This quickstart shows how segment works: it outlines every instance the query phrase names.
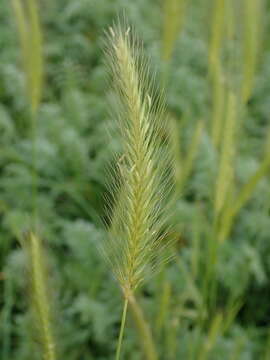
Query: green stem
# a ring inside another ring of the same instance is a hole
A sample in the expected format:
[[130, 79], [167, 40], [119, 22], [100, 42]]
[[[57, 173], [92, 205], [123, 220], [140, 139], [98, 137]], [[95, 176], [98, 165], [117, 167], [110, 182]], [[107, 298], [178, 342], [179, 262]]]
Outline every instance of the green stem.
[[132, 295], [130, 295], [129, 300], [130, 307], [134, 318], [135, 323], [137, 327], [141, 342], [143, 351], [144, 351], [146, 360], [158, 360], [158, 356], [156, 351], [155, 346], [153, 339], [151, 330], [149, 325], [146, 320], [145, 321], [144, 315], [140, 306], [137, 302], [135, 297]]
[[207, 258], [208, 260], [206, 265], [206, 269], [203, 286], [203, 292], [205, 304], [207, 304], [208, 318], [211, 310], [215, 311], [216, 295], [217, 289], [217, 285], [216, 280], [217, 282], [215, 271], [217, 262], [218, 250], [218, 244], [216, 235], [218, 226], [218, 219], [216, 215], [213, 222], [208, 244], [207, 249]]
[[37, 163], [37, 118], [36, 113], [33, 108], [32, 110], [31, 108], [31, 119], [32, 125], [31, 123], [32, 129], [31, 128], [32, 134], [32, 185], [32, 211], [33, 221], [34, 231], [38, 230], [37, 229], [37, 206], [38, 188], [38, 184]]
[[119, 360], [120, 358], [122, 344], [124, 332], [126, 320], [126, 317], [128, 305], [128, 300], [126, 297], [125, 300], [123, 308], [121, 323], [121, 326], [119, 334], [117, 348], [115, 360]]

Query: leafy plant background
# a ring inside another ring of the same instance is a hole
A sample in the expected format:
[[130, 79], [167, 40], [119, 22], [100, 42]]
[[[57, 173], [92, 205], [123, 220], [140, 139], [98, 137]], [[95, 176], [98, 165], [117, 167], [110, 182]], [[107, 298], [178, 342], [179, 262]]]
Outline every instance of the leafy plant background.
[[[162, 84], [162, 75], [165, 70], [161, 59], [163, 14], [161, 1], [79, 0], [40, 1], [44, 43], [43, 47], [46, 75], [44, 96], [38, 116], [37, 155], [39, 229], [47, 246], [50, 265], [50, 297], [54, 297], [57, 339], [65, 360], [86, 359], [113, 359], [119, 326], [121, 307], [121, 296], [117, 285], [98, 252], [97, 247], [105, 233], [100, 221], [104, 214], [107, 175], [106, 168], [114, 161], [113, 155], [120, 145], [116, 136], [108, 137], [108, 130], [114, 130], [115, 122], [108, 110], [108, 85], [103, 53], [104, 32], [123, 9], [144, 42], [146, 53], [150, 56]], [[218, 166], [218, 158], [205, 128], [191, 174], [173, 208], [175, 228], [179, 238], [177, 249], [179, 260], [172, 262], [163, 274], [146, 285], [140, 295], [140, 301], [154, 330], [161, 359], [199, 359], [200, 350], [214, 338], [214, 343], [208, 355], [210, 359], [270, 359], [268, 334], [270, 317], [269, 299], [270, 247], [270, 170], [259, 183], [247, 205], [241, 210], [229, 237], [221, 246], [216, 269], [219, 286], [217, 313], [223, 310], [230, 293], [241, 300], [241, 307], [227, 332], [215, 332], [211, 325], [201, 326], [197, 319], [202, 297], [201, 280], [191, 276], [194, 251], [192, 239], [199, 232], [204, 242], [209, 230], [213, 199], [213, 186]], [[38, 359], [38, 352], [34, 352], [28, 307], [27, 279], [25, 271], [25, 256], [18, 242], [23, 233], [28, 231], [31, 224], [32, 143], [30, 122], [14, 16], [7, 0], [0, 3], [0, 123], [0, 219], [1, 223], [0, 260], [1, 277], [0, 282], [0, 348], [2, 359]], [[199, 119], [208, 120], [211, 106], [211, 93], [208, 77], [209, 8], [204, 0], [190, 1], [183, 29], [176, 40], [165, 89], [167, 107], [179, 123], [179, 137], [185, 158], [194, 129]], [[235, 144], [238, 150], [234, 158], [236, 185], [244, 184], [261, 163], [269, 123], [270, 85], [270, 40], [265, 37], [253, 93], [239, 120], [243, 126]], [[136, 331], [129, 318], [123, 351], [123, 359], [142, 359]], [[165, 308], [165, 323], [159, 334], [157, 319], [163, 309], [159, 286], [165, 281], [171, 285], [170, 307]], [[199, 253], [199, 264], [207, 263], [203, 241]], [[266, 1], [268, 13], [270, 3]]]

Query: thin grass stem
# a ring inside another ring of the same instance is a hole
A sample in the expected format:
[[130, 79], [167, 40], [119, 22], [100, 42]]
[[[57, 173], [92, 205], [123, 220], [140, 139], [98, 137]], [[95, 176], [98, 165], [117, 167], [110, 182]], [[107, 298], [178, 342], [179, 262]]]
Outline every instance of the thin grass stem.
[[117, 348], [115, 360], [120, 360], [121, 352], [122, 345], [124, 332], [126, 320], [127, 311], [128, 307], [128, 300], [129, 299], [125, 298], [122, 315], [121, 324], [118, 341], [117, 346]]
[[28, 238], [23, 241], [22, 244], [27, 254], [28, 260], [28, 274], [30, 281], [30, 291], [31, 303], [30, 308], [32, 313], [35, 336], [38, 340], [40, 347], [40, 352], [42, 355], [44, 360], [56, 360], [57, 356], [56, 351], [56, 345], [54, 337], [54, 328], [52, 322], [52, 309], [50, 296], [48, 294], [49, 289], [48, 280], [48, 272], [46, 260], [46, 255], [40, 238], [36, 234], [31, 233]]
[[132, 311], [133, 316], [138, 329], [138, 333], [140, 336], [141, 341], [143, 350], [144, 350], [145, 356], [144, 358], [147, 360], [158, 360], [158, 357], [154, 343], [151, 330], [149, 326], [147, 321], [145, 320], [144, 315], [141, 308], [136, 299], [132, 294], [129, 299], [130, 307]]

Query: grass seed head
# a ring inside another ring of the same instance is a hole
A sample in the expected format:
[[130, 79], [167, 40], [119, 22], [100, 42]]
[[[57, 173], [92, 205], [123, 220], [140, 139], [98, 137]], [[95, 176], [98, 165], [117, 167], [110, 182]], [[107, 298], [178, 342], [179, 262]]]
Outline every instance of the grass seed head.
[[105, 253], [125, 294], [136, 289], [143, 281], [147, 273], [151, 273], [158, 261], [165, 261], [167, 251], [162, 251], [166, 244], [166, 220], [167, 210], [165, 205], [170, 181], [169, 159], [164, 128], [165, 122], [164, 104], [162, 98], [156, 93], [154, 77], [150, 75], [148, 63], [141, 54], [141, 45], [137, 40], [130, 27], [124, 27], [118, 25], [109, 29], [108, 60], [113, 80], [114, 88], [118, 96], [117, 110], [118, 124], [122, 139], [123, 156], [118, 164], [121, 181], [116, 181], [119, 185], [114, 195], [114, 207], [112, 212], [108, 243], [105, 249]]

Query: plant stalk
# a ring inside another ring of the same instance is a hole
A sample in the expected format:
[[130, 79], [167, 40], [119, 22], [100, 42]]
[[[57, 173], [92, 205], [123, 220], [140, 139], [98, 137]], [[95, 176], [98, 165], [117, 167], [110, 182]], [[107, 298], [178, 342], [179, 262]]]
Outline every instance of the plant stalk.
[[126, 317], [128, 305], [128, 300], [129, 299], [125, 298], [122, 315], [121, 324], [118, 340], [117, 347], [116, 355], [115, 360], [120, 360], [121, 350], [123, 338], [125, 326], [126, 321]]
[[133, 295], [131, 295], [129, 299], [130, 308], [131, 308], [135, 322], [137, 326], [138, 330], [138, 334], [140, 335], [141, 339], [142, 346], [145, 353], [145, 357], [143, 357], [147, 360], [158, 360], [158, 356], [155, 347], [153, 339], [151, 330], [146, 320], [145, 321], [144, 315], [141, 308]]

